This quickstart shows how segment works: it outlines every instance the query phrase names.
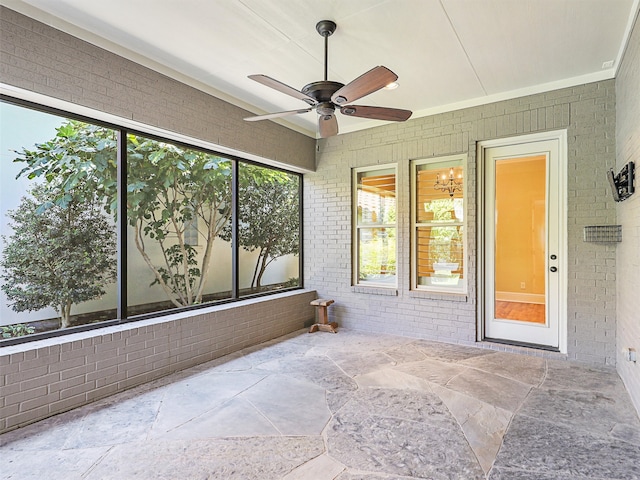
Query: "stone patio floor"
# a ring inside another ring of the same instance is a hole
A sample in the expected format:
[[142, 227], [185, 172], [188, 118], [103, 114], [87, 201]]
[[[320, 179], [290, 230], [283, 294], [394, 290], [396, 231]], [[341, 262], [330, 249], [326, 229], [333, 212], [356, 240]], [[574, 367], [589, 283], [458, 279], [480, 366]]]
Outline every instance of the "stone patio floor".
[[0, 478], [14, 480], [183, 479], [383, 480], [387, 479], [524, 480], [640, 480], [640, 421], [615, 370], [484, 349], [340, 329], [339, 334], [299, 332], [204, 364], [0, 436]]

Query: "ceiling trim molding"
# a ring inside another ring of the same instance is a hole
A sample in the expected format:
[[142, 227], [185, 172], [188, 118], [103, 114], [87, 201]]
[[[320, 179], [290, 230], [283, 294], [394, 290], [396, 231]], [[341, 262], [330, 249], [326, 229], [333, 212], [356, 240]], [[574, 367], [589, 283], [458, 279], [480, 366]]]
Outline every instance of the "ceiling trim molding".
[[[505, 92], [474, 98], [460, 102], [438, 106], [432, 108], [415, 111], [409, 121], [419, 118], [470, 108], [532, 95], [539, 94], [590, 83], [608, 80], [615, 78], [615, 69], [611, 68], [603, 71], [575, 77], [558, 81], [541, 84]], [[362, 123], [356, 128], [344, 127], [340, 133], [348, 133], [367, 129], [391, 123], [391, 122], [370, 121], [366, 123]]]
[[634, 0], [631, 11], [633, 13], [629, 16], [629, 20], [625, 29], [624, 38], [617, 56], [615, 67], [615, 76], [617, 76], [620, 67], [622, 63], [623, 58], [631, 37], [631, 33], [640, 13], [640, 0]]

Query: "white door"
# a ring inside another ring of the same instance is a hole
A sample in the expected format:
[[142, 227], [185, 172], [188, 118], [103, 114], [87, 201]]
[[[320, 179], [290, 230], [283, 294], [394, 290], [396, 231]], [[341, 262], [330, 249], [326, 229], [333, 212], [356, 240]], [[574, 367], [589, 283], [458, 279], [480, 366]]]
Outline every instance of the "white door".
[[566, 321], [561, 319], [565, 297], [562, 292], [566, 281], [566, 255], [564, 246], [564, 164], [560, 138], [549, 138], [536, 141], [523, 141], [506, 145], [482, 146], [481, 154], [484, 162], [484, 242], [484, 338], [560, 350], [567, 349], [562, 343]]

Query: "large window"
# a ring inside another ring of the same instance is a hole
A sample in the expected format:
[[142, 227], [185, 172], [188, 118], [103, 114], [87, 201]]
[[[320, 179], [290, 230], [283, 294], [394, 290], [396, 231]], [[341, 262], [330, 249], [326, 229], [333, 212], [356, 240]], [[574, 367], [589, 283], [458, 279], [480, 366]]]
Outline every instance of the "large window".
[[241, 248], [239, 256], [239, 287], [241, 296], [300, 285], [299, 253], [300, 247], [300, 204], [299, 199], [300, 177], [289, 173], [240, 162], [238, 197], [239, 209], [238, 240]]
[[443, 292], [460, 293], [466, 292], [465, 238], [464, 173], [465, 158], [460, 156], [444, 158], [412, 161], [412, 289]]
[[300, 278], [300, 216], [301, 178], [298, 174], [256, 165], [190, 145], [50, 113], [0, 101], [0, 115], [3, 119], [0, 141], [0, 331], [2, 340], [94, 323], [102, 325], [183, 309], [301, 286]]
[[109, 202], [105, 183], [95, 183], [95, 171], [115, 170], [115, 131], [6, 103], [0, 102], [0, 116], [3, 120], [0, 132], [0, 267], [0, 329], [4, 338], [112, 319], [116, 317], [117, 294], [116, 273], [116, 227], [109, 209], [118, 205], [115, 196]]
[[358, 285], [368, 285], [386, 287], [396, 287], [397, 283], [396, 276], [396, 166], [388, 166], [368, 167], [354, 170], [354, 197], [353, 201], [354, 209], [354, 283]]
[[222, 238], [224, 232], [230, 231], [231, 221], [232, 161], [214, 154], [172, 143], [129, 134], [127, 138], [127, 210], [128, 232], [127, 258], [128, 316], [206, 303], [231, 297], [232, 283], [232, 251], [229, 239]]

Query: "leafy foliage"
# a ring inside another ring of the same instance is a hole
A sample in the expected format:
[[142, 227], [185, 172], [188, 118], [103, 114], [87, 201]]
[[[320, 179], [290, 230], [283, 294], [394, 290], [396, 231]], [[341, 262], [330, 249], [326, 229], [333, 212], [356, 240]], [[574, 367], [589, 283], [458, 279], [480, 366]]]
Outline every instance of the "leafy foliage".
[[[176, 306], [185, 306], [201, 302], [212, 261], [212, 251], [215, 239], [229, 222], [231, 215], [231, 162], [227, 159], [199, 151], [180, 147], [176, 145], [130, 135], [128, 139], [128, 188], [127, 203], [129, 224], [135, 229], [135, 245], [156, 277], [152, 284], [159, 284]], [[199, 259], [195, 248], [185, 242], [185, 232], [193, 225], [198, 225], [198, 236], [203, 239], [203, 250]], [[152, 259], [150, 251], [144, 240], [145, 236], [156, 241], [162, 252], [163, 264], [157, 265]]]
[[[299, 215], [299, 177], [282, 172], [249, 164], [242, 164], [239, 173], [239, 215], [238, 238], [240, 246], [250, 252], [257, 251], [258, 255], [252, 279], [251, 287], [260, 290], [262, 286], [261, 281], [268, 266], [276, 259], [289, 254], [298, 255], [300, 230]], [[226, 240], [231, 240], [231, 226], [227, 225], [221, 232], [221, 237]]]
[[[135, 245], [155, 277], [152, 285], [158, 284], [177, 307], [201, 302], [212, 258], [213, 241], [231, 217], [231, 161], [203, 152], [130, 134], [127, 138], [127, 222], [134, 230]], [[72, 120], [57, 129], [56, 138], [36, 145], [34, 150], [23, 149], [16, 161], [27, 163], [20, 174], [31, 178], [44, 178], [51, 198], [39, 206], [39, 212], [54, 205], [64, 209], [72, 200], [87, 201], [96, 196], [103, 199], [104, 208], [115, 218], [117, 213], [117, 144], [113, 130]], [[196, 250], [185, 242], [185, 232], [190, 225], [198, 225], [198, 235], [204, 240], [202, 253], [197, 255]]]
[[0, 327], [1, 337], [4, 339], [8, 338], [24, 336], [29, 335], [35, 333], [35, 328], [28, 325], [22, 324], [15, 324], [11, 325], [5, 326]]
[[[31, 197], [24, 197], [16, 210], [8, 212], [13, 233], [6, 242], [0, 261], [0, 265], [4, 269], [2, 289], [9, 300], [14, 311], [32, 311], [52, 306], [59, 312], [62, 328], [69, 326], [71, 305], [98, 298], [105, 294], [104, 285], [116, 280], [115, 231], [102, 211], [96, 197], [90, 198], [87, 191], [82, 200], [75, 196], [76, 189], [67, 190], [64, 185], [50, 185], [62, 201], [56, 205], [51, 201], [50, 192], [44, 185], [38, 185], [31, 190]], [[78, 191], [84, 187], [78, 186]]]

